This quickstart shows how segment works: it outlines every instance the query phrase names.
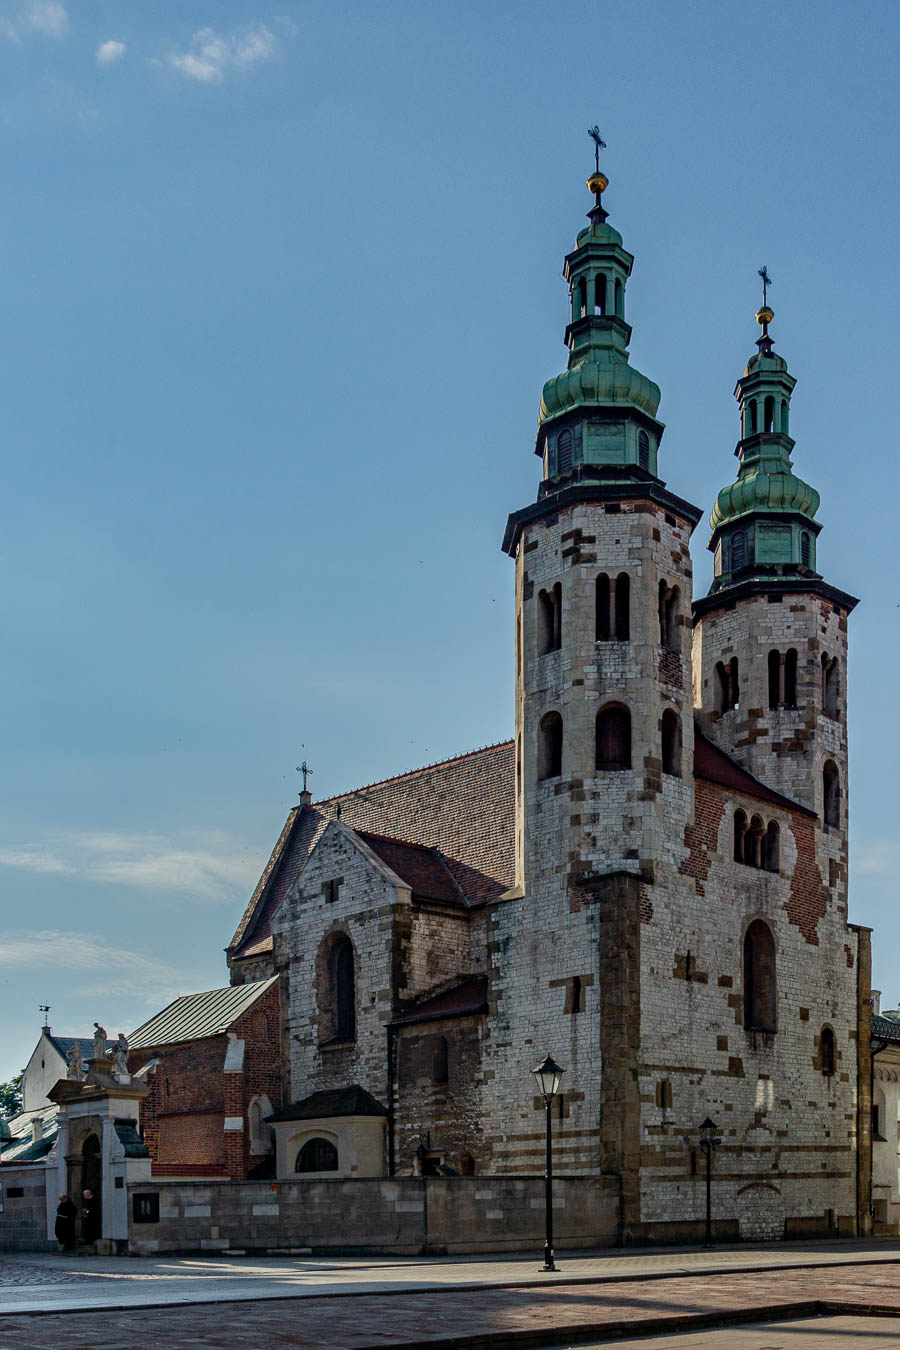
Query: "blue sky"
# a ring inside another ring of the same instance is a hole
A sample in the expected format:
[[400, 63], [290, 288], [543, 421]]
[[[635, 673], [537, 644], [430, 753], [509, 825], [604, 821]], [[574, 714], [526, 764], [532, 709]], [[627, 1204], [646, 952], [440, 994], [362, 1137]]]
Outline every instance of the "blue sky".
[[[0, 312], [3, 490], [0, 500], [0, 696], [6, 715], [0, 746], [0, 1079], [24, 1064], [48, 1001], [57, 1031], [129, 1030], [175, 994], [225, 983], [223, 949], [299, 788], [294, 766], [307, 757], [320, 796], [509, 736], [512, 730], [512, 566], [498, 548], [507, 513], [533, 500], [539, 464], [531, 453], [541, 382], [564, 366], [562, 261], [587, 210], [588, 124], [598, 121], [607, 141], [608, 209], [637, 260], [628, 295], [633, 362], [663, 388], [661, 475], [705, 511], [734, 472], [735, 382], [754, 346], [758, 266], [770, 267], [776, 343], [799, 380], [791, 409], [797, 471], [822, 492], [819, 564], [829, 581], [863, 598], [851, 622], [851, 917], [877, 926], [874, 972], [889, 1005], [898, 1002], [894, 758], [898, 741], [897, 461], [890, 408], [898, 364], [897, 5], [584, 3], [155, 3], [11, 0], [0, 8]], [[697, 592], [709, 585], [705, 522], [694, 536]]]

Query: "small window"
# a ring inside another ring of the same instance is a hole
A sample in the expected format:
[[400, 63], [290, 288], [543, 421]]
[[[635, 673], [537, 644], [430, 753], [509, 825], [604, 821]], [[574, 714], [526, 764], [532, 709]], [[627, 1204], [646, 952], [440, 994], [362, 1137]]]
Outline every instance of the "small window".
[[437, 1085], [443, 1085], [448, 1083], [448, 1069], [449, 1065], [448, 1042], [445, 1036], [438, 1035], [432, 1038], [432, 1084]]
[[680, 778], [682, 774], [682, 742], [681, 723], [678, 715], [673, 709], [667, 709], [663, 712], [661, 729], [662, 751], [662, 769], [664, 774]]
[[744, 941], [744, 1024], [746, 1029], [774, 1032], [776, 1028], [777, 995], [776, 990], [776, 963], [774, 939], [768, 925], [761, 920], [755, 920], [748, 928]]
[[765, 397], [764, 410], [764, 431], [771, 434], [774, 430], [775, 399], [772, 395]]
[[780, 866], [780, 830], [777, 822], [769, 822], [763, 841], [763, 866], [768, 872], [778, 873]]
[[838, 827], [840, 823], [840, 782], [838, 769], [834, 762], [829, 760], [825, 765], [823, 771], [823, 807], [824, 821], [827, 826]]
[[615, 313], [617, 317], [624, 318], [624, 295], [622, 283], [620, 279], [616, 279], [614, 287], [614, 295]]
[[781, 701], [781, 653], [773, 648], [768, 655], [768, 700], [770, 709], [777, 709]]
[[733, 856], [735, 861], [743, 863], [745, 859], [745, 841], [747, 830], [747, 816], [743, 810], [737, 810], [734, 815], [734, 835]]
[[614, 704], [601, 709], [597, 716], [596, 731], [596, 769], [604, 771], [623, 771], [631, 768], [631, 722], [629, 710], [622, 705]]
[[610, 608], [611, 591], [609, 577], [605, 574], [601, 574], [596, 578], [595, 595], [596, 623], [596, 640], [601, 641], [609, 640], [611, 635]]
[[628, 640], [630, 635], [630, 580], [627, 573], [620, 573], [616, 579], [615, 588], [615, 636], [617, 640]]
[[744, 531], [736, 531], [732, 537], [731, 544], [731, 571], [737, 571], [744, 567], [746, 562], [746, 541]]
[[638, 438], [638, 462], [641, 469], [649, 471], [649, 460], [650, 450], [649, 437], [646, 431], [640, 430]]
[[595, 281], [595, 304], [594, 309], [597, 314], [601, 316], [606, 316], [606, 301], [607, 279], [605, 274], [601, 272], [597, 274]]
[[801, 564], [805, 567], [810, 568], [811, 548], [810, 534], [805, 531], [801, 533], [800, 542]]
[[656, 1106], [662, 1109], [671, 1109], [673, 1101], [671, 1080], [659, 1080], [656, 1085]]
[[755, 434], [758, 429], [758, 406], [756, 400], [752, 400], [750, 404], [750, 428], [751, 434]]
[[572, 468], [573, 456], [573, 432], [569, 429], [565, 429], [559, 433], [557, 441], [557, 474], [570, 473]]
[[582, 978], [578, 975], [571, 977], [567, 984], [565, 1006], [564, 1010], [567, 1014], [575, 1015], [585, 1011], [585, 988]]
[[306, 1141], [297, 1155], [295, 1166], [295, 1173], [313, 1173], [338, 1170], [338, 1153], [334, 1143], [322, 1137], [315, 1137]]
[[340, 879], [330, 879], [323, 884], [323, 892], [326, 903], [334, 903], [338, 901], [340, 893]]
[[750, 821], [745, 842], [745, 862], [754, 867], [758, 868], [762, 867], [762, 855], [764, 831], [764, 825], [762, 820], [758, 815], [754, 815]]
[[132, 1193], [132, 1211], [134, 1223], [158, 1223], [160, 1219], [159, 1193]]
[[823, 1075], [832, 1076], [835, 1071], [835, 1039], [834, 1032], [828, 1025], [822, 1028], [820, 1041], [821, 1045], [821, 1070]]
[[337, 943], [332, 956], [336, 1014], [335, 1023], [335, 1035], [338, 1040], [351, 1040], [355, 1038], [356, 1029], [355, 1016], [355, 977], [353, 948], [349, 938], [344, 937]]
[[783, 434], [788, 434], [789, 428], [789, 405], [787, 400], [781, 400], [781, 420], [780, 429]]
[[839, 662], [837, 657], [830, 659], [824, 654], [822, 658], [823, 678], [823, 711], [825, 715], [837, 719], [839, 715]]
[[585, 316], [587, 312], [587, 282], [586, 278], [581, 278], [578, 283], [577, 288], [576, 313], [576, 318]]
[[537, 627], [538, 655], [561, 649], [562, 584], [558, 582], [549, 590], [541, 590], [538, 594]]
[[539, 753], [538, 778], [542, 780], [560, 776], [562, 772], [563, 724], [560, 714], [556, 712], [549, 712], [542, 718], [539, 729]]
[[790, 648], [784, 655], [784, 680], [783, 703], [786, 708], [794, 710], [797, 706], [797, 686], [798, 654], [796, 649]]
[[665, 650], [675, 653], [680, 652], [680, 627], [679, 620], [680, 590], [678, 586], [669, 587], [663, 579], [659, 585], [659, 607], [660, 641]]

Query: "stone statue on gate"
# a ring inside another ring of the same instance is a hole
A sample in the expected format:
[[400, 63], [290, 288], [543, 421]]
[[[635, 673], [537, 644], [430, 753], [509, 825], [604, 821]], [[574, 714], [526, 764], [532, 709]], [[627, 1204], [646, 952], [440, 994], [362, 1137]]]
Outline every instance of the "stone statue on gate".
[[119, 1033], [117, 1040], [111, 1052], [113, 1055], [116, 1075], [120, 1075], [128, 1076], [128, 1071], [127, 1058], [129, 1050], [128, 1040], [123, 1033]]
[[75, 1081], [83, 1081], [84, 1077], [84, 1068], [81, 1056], [80, 1046], [77, 1039], [69, 1049], [66, 1056], [67, 1064], [67, 1079]]
[[108, 1040], [106, 1030], [97, 1022], [94, 1023], [93, 1052], [93, 1058], [98, 1059], [106, 1057]]

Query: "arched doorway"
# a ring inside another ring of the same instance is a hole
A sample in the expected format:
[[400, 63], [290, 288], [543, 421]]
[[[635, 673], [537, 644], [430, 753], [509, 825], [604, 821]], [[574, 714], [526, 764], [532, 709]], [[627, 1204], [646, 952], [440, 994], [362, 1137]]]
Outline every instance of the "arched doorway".
[[[90, 1245], [102, 1236], [102, 1151], [100, 1141], [96, 1134], [92, 1133], [85, 1138], [81, 1152], [81, 1190], [78, 1198], [82, 1214], [81, 1228], [83, 1241]], [[90, 1200], [84, 1197], [84, 1191], [91, 1191]]]

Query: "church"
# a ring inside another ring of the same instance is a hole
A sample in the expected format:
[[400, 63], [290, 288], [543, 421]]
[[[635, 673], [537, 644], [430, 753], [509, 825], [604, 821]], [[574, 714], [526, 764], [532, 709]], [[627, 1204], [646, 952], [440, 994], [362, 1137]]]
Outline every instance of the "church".
[[543, 386], [534, 451], [542, 469], [536, 500], [510, 513], [501, 544], [515, 567], [515, 738], [318, 802], [305, 790], [289, 816], [227, 950], [232, 985], [278, 980], [281, 1102], [270, 1116], [278, 1177], [536, 1176], [544, 1167], [544, 1113], [530, 1071], [549, 1052], [566, 1070], [554, 1106], [554, 1169], [560, 1177], [608, 1177], [618, 1192], [620, 1241], [678, 1241], [702, 1236], [704, 1195], [700, 1123], [717, 1124], [715, 1236], [752, 1239], [868, 1232], [871, 1182], [871, 1042], [870, 931], [847, 921], [847, 636], [854, 599], [825, 578], [819, 553], [818, 492], [794, 473], [790, 415], [795, 382], [769, 331], [774, 317], [764, 292], [755, 347], [738, 382], [737, 476], [715, 496], [709, 521], [715, 575], [708, 595], [693, 597], [690, 542], [704, 513], [664, 482], [660, 388], [629, 362], [627, 291], [634, 261], [603, 205], [608, 182], [597, 166], [587, 181], [593, 204], [563, 267], [570, 293], [566, 369]]

